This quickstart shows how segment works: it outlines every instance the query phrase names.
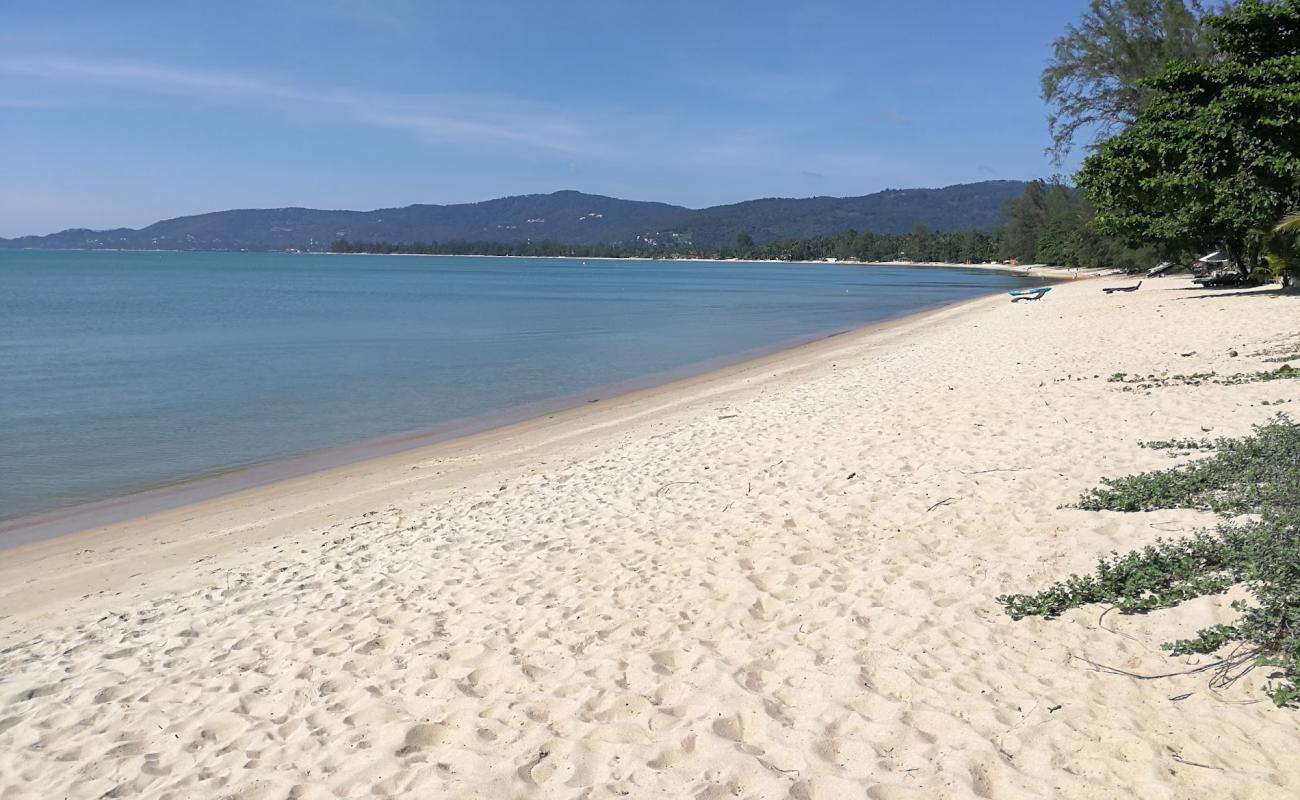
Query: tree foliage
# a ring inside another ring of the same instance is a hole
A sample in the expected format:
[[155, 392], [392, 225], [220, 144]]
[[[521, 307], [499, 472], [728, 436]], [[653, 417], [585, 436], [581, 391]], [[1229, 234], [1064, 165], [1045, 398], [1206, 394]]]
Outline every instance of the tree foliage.
[[1200, 3], [1193, 0], [1094, 0], [1080, 20], [1053, 43], [1053, 56], [1041, 77], [1042, 95], [1051, 108], [1049, 127], [1058, 164], [1069, 151], [1080, 133], [1090, 127], [1103, 137], [1135, 120], [1141, 108], [1156, 92], [1142, 81], [1158, 72], [1171, 60], [1206, 61], [1213, 52], [1202, 31]]
[[706, 258], [805, 261], [830, 259], [868, 261], [930, 261], [952, 263], [978, 263], [996, 260], [1001, 248], [1000, 235], [977, 230], [937, 232], [919, 224], [911, 234], [862, 233], [851, 230], [832, 236], [781, 239], [767, 244], [758, 244], [742, 233], [735, 244], [714, 248], [702, 248], [671, 243], [648, 244], [643, 240], [626, 243], [583, 245], [566, 244], [550, 240], [523, 242], [470, 241], [455, 239], [442, 242], [393, 243], [339, 239], [330, 247], [334, 253], [476, 255], [590, 258], [599, 257], [657, 258], [689, 256]]
[[1008, 202], [1006, 211], [1007, 223], [1003, 236], [1002, 256], [1026, 263], [1043, 263], [1062, 266], [1130, 268], [1150, 266], [1157, 254], [1147, 249], [1133, 249], [1112, 238], [1101, 235], [1090, 226], [1094, 211], [1081, 190], [1066, 184], [1058, 178], [1030, 182], [1021, 196]]
[[1257, 265], [1261, 248], [1256, 231], [1269, 231], [1284, 212], [1300, 204], [1300, 0], [1284, 0], [1274, 3], [1249, 0], [1226, 12], [1204, 18], [1220, 57], [1213, 63], [1174, 62], [1145, 84], [1156, 93], [1126, 130], [1101, 145], [1097, 153], [1087, 160], [1077, 179], [1097, 208], [1096, 229], [1132, 242], [1156, 242], [1173, 249], [1196, 250], [1225, 245], [1234, 262], [1245, 271]]
[[[997, 259], [1000, 249], [1000, 235], [976, 230], [942, 232], [931, 230], [927, 225], [917, 225], [911, 234], [879, 234], [852, 230], [833, 236], [779, 240], [756, 250], [756, 257], [786, 260], [817, 260], [831, 258], [842, 260], [875, 261], [898, 261], [961, 263], [981, 263]], [[727, 257], [734, 254], [723, 251], [720, 255]]]
[[1270, 280], [1279, 279], [1284, 286], [1291, 286], [1300, 270], [1300, 215], [1290, 215], [1271, 230], [1262, 233], [1263, 248], [1261, 252], [1262, 270]]

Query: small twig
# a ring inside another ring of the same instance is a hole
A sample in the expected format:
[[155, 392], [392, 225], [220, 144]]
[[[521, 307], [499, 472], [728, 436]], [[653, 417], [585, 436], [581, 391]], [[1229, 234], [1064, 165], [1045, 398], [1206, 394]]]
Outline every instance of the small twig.
[[[1209, 683], [1211, 689], [1225, 688], [1229, 687], [1246, 675], [1253, 671], [1258, 665], [1258, 658], [1261, 651], [1259, 647], [1248, 647], [1243, 643], [1237, 646], [1224, 658], [1218, 662], [1219, 667]], [[1234, 674], [1234, 668], [1241, 668]]]
[[926, 509], [926, 514], [940, 506], [947, 505], [956, 500], [956, 497], [949, 497], [935, 503]]
[[1221, 704], [1232, 705], [1251, 705], [1259, 703], [1263, 701], [1259, 699], [1243, 700], [1229, 700], [1222, 698], [1212, 686], [1209, 690], [1209, 695]]
[[1149, 526], [1154, 529], [1170, 532], [1177, 532], [1187, 530], [1183, 527], [1177, 527], [1173, 528], [1167, 527], [1161, 527], [1164, 526], [1171, 525], [1176, 523], [1166, 522], [1168, 523], [1150, 523]]
[[1010, 733], [1023, 725], [1030, 715], [1032, 715], [1037, 709], [1041, 703], [1041, 700], [1038, 700], [1033, 707], [1027, 712], [1023, 712], [1020, 720], [1006, 732]]
[[1129, 634], [1107, 627], [1102, 623], [1107, 614], [1116, 609], [1116, 606], [1109, 606], [1100, 614], [1096, 625], [1101, 629], [1130, 640], [1136, 643], [1144, 649], [1151, 653], [1152, 649], [1139, 639]]
[[1075, 658], [1092, 666], [1098, 671], [1129, 677], [1140, 680], [1153, 680], [1190, 675], [1210, 670], [1223, 664], [1222, 660], [1195, 667], [1185, 671], [1154, 675], [1145, 675], [1136, 673], [1102, 664], [1081, 656], [1071, 654], [1070, 658]]
[[1014, 467], [1010, 468], [993, 468], [968, 472], [963, 470], [963, 474], [970, 475], [974, 475], [1005, 471], [1023, 471], [1029, 469], [1028, 467]]
[[674, 481], [662, 485], [655, 493], [656, 497], [661, 496], [664, 491], [670, 487], [677, 485], [690, 485], [699, 484], [699, 481]]
[[1187, 765], [1208, 769], [1223, 771], [1222, 768], [1188, 760], [1183, 758], [1180, 754], [1171, 748], [1167, 748], [1170, 752], [1173, 759], [1178, 762]]

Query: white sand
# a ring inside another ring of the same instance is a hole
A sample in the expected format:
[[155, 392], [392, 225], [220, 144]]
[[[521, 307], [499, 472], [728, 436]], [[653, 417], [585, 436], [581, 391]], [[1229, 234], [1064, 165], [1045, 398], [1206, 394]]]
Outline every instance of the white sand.
[[1115, 371], [1235, 372], [1270, 367], [1249, 355], [1295, 332], [1300, 298], [1256, 291], [1203, 297], [1182, 278], [1147, 282], [1137, 294], [1102, 296], [1109, 279], [1061, 285], [1036, 304], [991, 298], [504, 431], [307, 478], [102, 530], [0, 553], [0, 797], [449, 797], [1292, 798], [1300, 796], [1300, 723], [1260, 699], [1261, 674], [1215, 694], [1200, 675], [1145, 682], [1092, 670], [1078, 656], [1145, 674], [1177, 671], [1191, 660], [1165, 657], [1158, 644], [1232, 615], [1221, 597], [1137, 618], [1083, 609], [1054, 622], [1007, 619], [993, 598], [1089, 568], [1098, 555], [1192, 528], [1208, 518], [1188, 511], [1125, 515], [1060, 509], [1102, 477], [1170, 464], [1166, 455], [1136, 446], [1141, 439], [1242, 433], [1277, 410], [1260, 402], [1300, 398], [1296, 381], [1123, 392], [1104, 378]]

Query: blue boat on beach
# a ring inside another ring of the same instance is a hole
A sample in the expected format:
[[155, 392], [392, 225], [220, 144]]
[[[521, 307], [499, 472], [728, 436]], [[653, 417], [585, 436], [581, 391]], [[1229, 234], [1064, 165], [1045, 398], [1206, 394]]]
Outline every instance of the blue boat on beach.
[[1029, 289], [1017, 290], [1009, 292], [1013, 303], [1022, 300], [1040, 300], [1045, 294], [1051, 290], [1051, 287], [1039, 287]]

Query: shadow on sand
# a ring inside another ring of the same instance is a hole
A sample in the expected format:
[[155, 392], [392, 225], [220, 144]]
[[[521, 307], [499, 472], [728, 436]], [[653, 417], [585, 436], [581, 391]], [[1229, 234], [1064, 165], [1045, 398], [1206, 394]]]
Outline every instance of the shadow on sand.
[[1180, 287], [1175, 291], [1194, 291], [1198, 293], [1191, 296], [1176, 298], [1180, 300], [1237, 297], [1267, 297], [1300, 296], [1300, 291], [1293, 287], [1284, 289], [1277, 285], [1268, 285], [1253, 288], [1233, 287], [1214, 288], [1190, 287]]

